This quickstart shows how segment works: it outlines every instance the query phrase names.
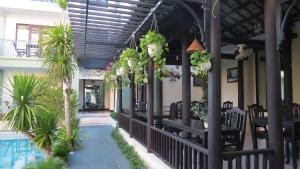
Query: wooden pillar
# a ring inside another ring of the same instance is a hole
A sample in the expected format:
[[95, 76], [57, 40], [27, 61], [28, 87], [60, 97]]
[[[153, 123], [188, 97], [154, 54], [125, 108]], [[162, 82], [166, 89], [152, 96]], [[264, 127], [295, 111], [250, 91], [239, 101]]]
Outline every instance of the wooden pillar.
[[130, 82], [130, 91], [129, 106], [130, 106], [129, 109], [130, 116], [129, 123], [129, 134], [131, 138], [132, 136], [133, 125], [132, 123], [133, 121], [132, 120], [134, 116], [135, 106], [135, 89], [134, 78], [134, 74], [130, 74], [129, 76]]
[[281, 94], [280, 63], [280, 58], [276, 50], [276, 11], [279, 4], [279, 0], [265, 0], [265, 19], [266, 55], [267, 85], [268, 83], [267, 90], [267, 97], [268, 103], [267, 107], [268, 113], [268, 120], [269, 148], [273, 150], [273, 154], [271, 155], [270, 162], [270, 168], [275, 169], [284, 169], [283, 142], [283, 137], [282, 118], [280, 110], [281, 100]]
[[243, 61], [238, 61], [238, 107], [243, 110], [244, 110], [244, 76]]
[[256, 104], [260, 105], [258, 104], [260, 104], [259, 97], [259, 62], [260, 64], [258, 53], [257, 51], [253, 52], [255, 53], [255, 82], [256, 88], [255, 86], [256, 90]]
[[118, 79], [118, 83], [119, 87], [117, 91], [117, 111], [118, 113], [122, 113], [122, 80], [120, 76]]
[[187, 38], [185, 33], [181, 40], [181, 46], [182, 64], [182, 121], [184, 125], [190, 126], [191, 120], [191, 114], [190, 110], [191, 102], [191, 81], [190, 62], [190, 56], [186, 54], [188, 53], [186, 52], [187, 46]]
[[210, 45], [212, 57], [212, 70], [208, 74], [208, 111], [209, 115], [208, 122], [208, 169], [222, 169], [222, 154], [221, 131], [221, 125], [220, 127], [221, 121], [220, 117], [221, 107], [221, 41], [220, 32], [221, 34], [220, 27], [220, 1], [216, 0], [211, 0], [211, 10], [214, 9], [214, 10], [210, 12], [215, 14], [211, 18], [211, 35], [210, 33], [211, 41], [211, 45]]
[[157, 114], [158, 120], [157, 122], [160, 126], [163, 114], [163, 104], [162, 95], [163, 97], [162, 92], [162, 80], [158, 78], [157, 77], [155, 81], [156, 91], [155, 89], [156, 95], [155, 99], [156, 105], [155, 103], [156, 107], [155, 110]]
[[150, 152], [151, 152], [151, 128], [153, 124], [153, 100], [154, 102], [153, 95], [153, 87], [154, 71], [153, 67], [154, 67], [152, 58], [150, 61], [148, 65], [148, 76], [147, 93], [147, 151]]

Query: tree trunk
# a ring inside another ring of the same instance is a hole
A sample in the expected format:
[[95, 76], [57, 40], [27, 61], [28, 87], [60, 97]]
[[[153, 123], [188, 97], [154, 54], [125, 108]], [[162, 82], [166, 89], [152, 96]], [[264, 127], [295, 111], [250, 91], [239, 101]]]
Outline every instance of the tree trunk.
[[69, 80], [65, 80], [64, 83], [64, 104], [65, 120], [65, 124], [67, 137], [70, 138], [72, 134], [71, 121], [71, 108], [70, 101], [71, 103], [70, 99], [71, 91], [71, 81]]

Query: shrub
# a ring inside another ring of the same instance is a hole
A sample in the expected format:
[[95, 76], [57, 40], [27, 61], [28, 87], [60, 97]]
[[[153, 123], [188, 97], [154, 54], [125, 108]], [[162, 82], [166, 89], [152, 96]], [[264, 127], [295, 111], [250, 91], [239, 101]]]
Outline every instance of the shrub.
[[131, 146], [126, 142], [121, 134], [120, 135], [118, 128], [114, 129], [112, 133], [112, 137], [113, 137], [120, 148], [122, 152], [126, 157], [129, 161], [130, 165], [132, 169], [147, 169], [147, 167], [144, 163], [144, 162], [139, 156], [132, 146]]
[[118, 116], [118, 113], [117, 112], [113, 112], [110, 114], [111, 118], [114, 118], [112, 119], [117, 120]]
[[53, 156], [57, 157], [61, 157], [62, 159], [67, 160], [68, 158], [69, 153], [72, 151], [72, 147], [70, 143], [62, 140], [59, 140], [52, 145], [52, 150]]
[[63, 159], [56, 157], [52, 157], [47, 159], [37, 161], [26, 166], [25, 167], [24, 169], [67, 169], [67, 167], [66, 163]]

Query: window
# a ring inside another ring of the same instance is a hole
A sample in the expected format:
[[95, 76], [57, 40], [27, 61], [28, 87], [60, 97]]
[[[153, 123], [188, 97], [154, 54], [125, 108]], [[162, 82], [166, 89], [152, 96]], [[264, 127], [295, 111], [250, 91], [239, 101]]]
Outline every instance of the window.
[[38, 25], [22, 24], [17, 24], [16, 39], [17, 40], [29, 41], [33, 42], [37, 42], [39, 40], [39, 36], [43, 28], [47, 27], [45, 26]]

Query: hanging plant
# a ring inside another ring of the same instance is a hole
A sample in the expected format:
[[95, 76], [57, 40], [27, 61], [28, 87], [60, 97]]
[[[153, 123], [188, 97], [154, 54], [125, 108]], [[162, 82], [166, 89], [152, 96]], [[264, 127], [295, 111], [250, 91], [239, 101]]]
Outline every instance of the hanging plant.
[[135, 49], [131, 48], [126, 48], [122, 53], [120, 56], [119, 62], [122, 68], [127, 69], [130, 73], [134, 73], [136, 70], [138, 63], [139, 58], [139, 54]]
[[170, 82], [175, 82], [181, 78], [181, 76], [179, 72], [171, 70], [167, 70], [164, 75], [165, 78], [169, 78]]
[[169, 51], [168, 44], [164, 36], [154, 31], [150, 31], [140, 39], [140, 47], [142, 51], [141, 61], [142, 60], [148, 60], [148, 57], [146, 56], [149, 56], [154, 59], [153, 60], [155, 67], [155, 75], [160, 78], [163, 78], [163, 75], [166, 69], [165, 70], [166, 58], [162, 56], [164, 52], [168, 52]]
[[[104, 82], [106, 83], [106, 87], [116, 87], [128, 86], [129, 83], [127, 75], [128, 75], [128, 68], [120, 63], [122, 62], [117, 61], [112, 65], [112, 69], [111, 71], [107, 71], [104, 75]], [[122, 82], [122, 86], [119, 85], [118, 82], [118, 78], [121, 78]]]
[[201, 51], [197, 50], [192, 53], [191, 58], [192, 72], [194, 75], [198, 75], [205, 72], [210, 70], [211, 68], [211, 61], [210, 63], [211, 58], [211, 54], [205, 50]]

